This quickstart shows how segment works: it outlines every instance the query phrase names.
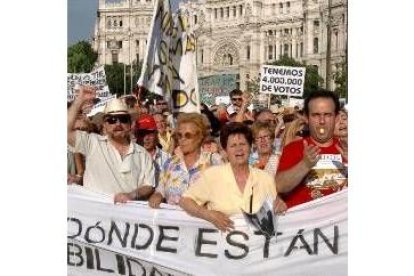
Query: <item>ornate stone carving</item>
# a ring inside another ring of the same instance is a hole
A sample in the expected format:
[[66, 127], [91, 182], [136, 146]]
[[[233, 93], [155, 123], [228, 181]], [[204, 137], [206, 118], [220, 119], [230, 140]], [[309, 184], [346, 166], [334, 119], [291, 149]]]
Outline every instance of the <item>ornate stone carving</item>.
[[213, 62], [214, 65], [228, 66], [237, 65], [239, 64], [239, 56], [238, 51], [236, 47], [233, 43], [229, 42], [225, 44], [224, 44], [218, 48], [214, 55]]

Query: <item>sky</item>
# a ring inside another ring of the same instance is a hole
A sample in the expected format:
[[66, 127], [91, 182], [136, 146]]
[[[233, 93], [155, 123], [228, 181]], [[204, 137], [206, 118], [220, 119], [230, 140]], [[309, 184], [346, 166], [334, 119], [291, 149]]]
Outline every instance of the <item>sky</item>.
[[[93, 34], [97, 11], [98, 5], [98, 0], [67, 0], [68, 4], [68, 8], [67, 23], [68, 28], [67, 32], [68, 38], [68, 44], [70, 45], [74, 44], [79, 41], [84, 40], [90, 40]], [[178, 3], [183, 0], [171, 0], [172, 9], [174, 10], [178, 8]]]

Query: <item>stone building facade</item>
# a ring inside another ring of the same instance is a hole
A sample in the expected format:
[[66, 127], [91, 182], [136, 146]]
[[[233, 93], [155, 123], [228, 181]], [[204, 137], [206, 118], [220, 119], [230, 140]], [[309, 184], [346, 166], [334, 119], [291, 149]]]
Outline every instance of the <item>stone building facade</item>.
[[[190, 15], [190, 23], [194, 29], [197, 41], [197, 65], [199, 77], [220, 74], [238, 74], [240, 89], [245, 90], [249, 81], [257, 78], [261, 65], [276, 61], [283, 55], [287, 55], [301, 62], [311, 65], [317, 66], [319, 74], [326, 80], [327, 27], [329, 10], [327, 1], [330, 1], [331, 25], [331, 73], [339, 70], [341, 63], [345, 61], [347, 45], [347, 0], [191, 0], [180, 3], [180, 7], [186, 8]], [[110, 64], [117, 62], [128, 64], [134, 63], [144, 58], [147, 37], [153, 13], [153, 7], [155, 0], [99, 0], [93, 45], [94, 49], [98, 52], [98, 64]], [[330, 78], [332, 90], [334, 86], [332, 78]]]
[[[246, 89], [248, 81], [257, 78], [261, 65], [277, 61], [282, 55], [286, 55], [306, 64], [317, 66], [319, 74], [326, 80], [326, 69], [328, 6], [328, 0], [194, 0], [179, 4], [189, 10], [191, 17], [190, 21], [195, 30], [197, 41], [197, 68], [200, 76], [212, 75], [224, 73], [239, 74], [239, 83], [242, 90]], [[331, 28], [331, 68], [332, 74], [340, 68], [341, 63], [345, 61], [347, 45], [347, 0], [330, 0]], [[331, 76], [331, 89], [335, 87]]]
[[95, 30], [93, 41], [93, 49], [98, 52], [98, 64], [111, 64], [116, 63], [133, 64], [140, 60], [143, 60], [146, 48], [147, 37], [149, 30], [153, 14], [153, 8], [155, 0], [99, 0]]

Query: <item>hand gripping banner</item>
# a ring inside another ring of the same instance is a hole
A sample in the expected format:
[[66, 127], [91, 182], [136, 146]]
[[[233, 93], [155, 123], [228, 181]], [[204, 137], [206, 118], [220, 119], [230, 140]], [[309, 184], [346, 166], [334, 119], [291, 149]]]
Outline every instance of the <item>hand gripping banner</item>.
[[268, 237], [248, 226], [241, 214], [231, 217], [235, 224], [234, 231], [224, 233], [219, 231], [209, 222], [189, 216], [177, 207], [163, 204], [160, 209], [150, 209], [145, 202], [133, 202], [113, 205], [112, 196], [92, 193], [79, 186], [68, 186], [68, 208], [67, 259], [69, 275], [336, 275], [347, 275], [347, 190], [336, 193], [290, 209], [284, 216], [278, 216], [276, 236]]

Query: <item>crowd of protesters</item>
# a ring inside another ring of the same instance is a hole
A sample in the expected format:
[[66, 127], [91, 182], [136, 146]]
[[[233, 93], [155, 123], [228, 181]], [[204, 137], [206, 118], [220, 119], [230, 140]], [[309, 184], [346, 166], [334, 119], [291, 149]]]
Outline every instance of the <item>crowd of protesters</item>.
[[[96, 102], [96, 91], [91, 87], [82, 86], [75, 100], [68, 105], [68, 184], [78, 184], [96, 192], [114, 195], [114, 203], [124, 203], [134, 200], [146, 200], [151, 208], [160, 208], [161, 203], [179, 205], [189, 214], [209, 221], [222, 231], [234, 228], [229, 216], [244, 210], [256, 213], [267, 196], [274, 200], [274, 212], [283, 213], [289, 208], [347, 188], [348, 138], [347, 109], [341, 107], [337, 96], [332, 92], [324, 90], [315, 91], [305, 99], [303, 109], [273, 106], [256, 110], [247, 108], [252, 104], [250, 95], [237, 89], [229, 93], [231, 103], [227, 106], [201, 104], [200, 113], [187, 113], [173, 114], [165, 100], [161, 99], [151, 104], [131, 95], [108, 101], [103, 111], [89, 118], [88, 113]], [[325, 174], [320, 174], [316, 170], [325, 168]], [[323, 167], [327, 161], [335, 167]]]

